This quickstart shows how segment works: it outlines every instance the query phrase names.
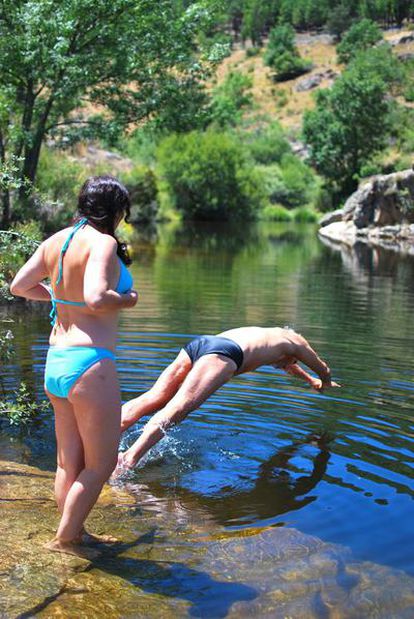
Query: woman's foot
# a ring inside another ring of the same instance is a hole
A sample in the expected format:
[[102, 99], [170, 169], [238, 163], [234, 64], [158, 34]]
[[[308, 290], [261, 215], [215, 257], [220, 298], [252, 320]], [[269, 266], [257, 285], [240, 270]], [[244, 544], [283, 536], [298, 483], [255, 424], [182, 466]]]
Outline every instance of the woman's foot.
[[97, 559], [101, 554], [100, 550], [89, 548], [84, 546], [80, 543], [76, 542], [64, 542], [54, 539], [46, 544], [45, 543], [45, 548], [53, 552], [57, 552], [72, 555], [89, 560]]
[[82, 544], [91, 545], [116, 543], [120, 541], [120, 540], [113, 536], [104, 534], [93, 534], [89, 533], [85, 530], [82, 531], [80, 539]]

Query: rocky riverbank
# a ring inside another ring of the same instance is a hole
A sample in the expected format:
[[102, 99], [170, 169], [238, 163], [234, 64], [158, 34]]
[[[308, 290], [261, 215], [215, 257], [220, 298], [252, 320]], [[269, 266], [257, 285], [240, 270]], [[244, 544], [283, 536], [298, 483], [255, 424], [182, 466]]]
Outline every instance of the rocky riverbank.
[[374, 177], [354, 193], [346, 202], [343, 208], [327, 214], [321, 221], [319, 235], [334, 242], [352, 246], [358, 242], [365, 242], [375, 246], [381, 246], [408, 254], [414, 255], [414, 169], [404, 171], [386, 175], [379, 175]]

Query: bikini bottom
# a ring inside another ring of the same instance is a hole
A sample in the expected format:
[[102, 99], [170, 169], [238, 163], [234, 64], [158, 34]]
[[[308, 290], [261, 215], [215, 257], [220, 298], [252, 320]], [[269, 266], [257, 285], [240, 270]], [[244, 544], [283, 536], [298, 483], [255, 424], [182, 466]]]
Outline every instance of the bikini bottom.
[[65, 347], [51, 346], [48, 351], [47, 355], [45, 371], [45, 386], [46, 390], [57, 397], [63, 398], [67, 398], [71, 389], [79, 378], [89, 369], [98, 362], [107, 358], [115, 360], [115, 356], [113, 352], [104, 348], [79, 346]]

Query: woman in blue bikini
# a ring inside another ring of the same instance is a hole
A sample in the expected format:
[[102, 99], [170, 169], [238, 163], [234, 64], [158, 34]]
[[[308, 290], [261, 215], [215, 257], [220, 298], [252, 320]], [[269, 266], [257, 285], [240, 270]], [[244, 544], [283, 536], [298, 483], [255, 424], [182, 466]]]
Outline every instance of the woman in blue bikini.
[[[95, 553], [84, 545], [101, 539], [85, 533], [84, 522], [116, 464], [120, 430], [121, 402], [114, 355], [119, 310], [133, 307], [137, 301], [137, 294], [132, 288], [132, 279], [126, 267], [129, 261], [126, 249], [116, 238], [115, 230], [123, 217], [128, 217], [130, 210], [128, 191], [112, 176], [89, 177], [81, 189], [74, 226], [60, 231], [42, 243], [35, 253], [19, 271], [11, 285], [11, 292], [15, 295], [38, 301], [52, 301], [52, 329], [45, 371], [45, 390], [54, 408], [57, 443], [57, 466], [55, 493], [61, 519], [55, 539], [48, 544], [48, 549], [91, 557]], [[42, 282], [45, 278], [50, 278], [51, 287]]]

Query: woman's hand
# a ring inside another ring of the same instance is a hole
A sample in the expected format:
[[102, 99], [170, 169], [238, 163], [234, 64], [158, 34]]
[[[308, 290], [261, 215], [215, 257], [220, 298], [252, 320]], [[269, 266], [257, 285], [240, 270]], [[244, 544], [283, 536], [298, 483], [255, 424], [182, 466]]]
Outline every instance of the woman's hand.
[[127, 308], [131, 308], [135, 306], [138, 300], [138, 292], [135, 290], [131, 290], [131, 291], [122, 295], [127, 303], [124, 307]]

